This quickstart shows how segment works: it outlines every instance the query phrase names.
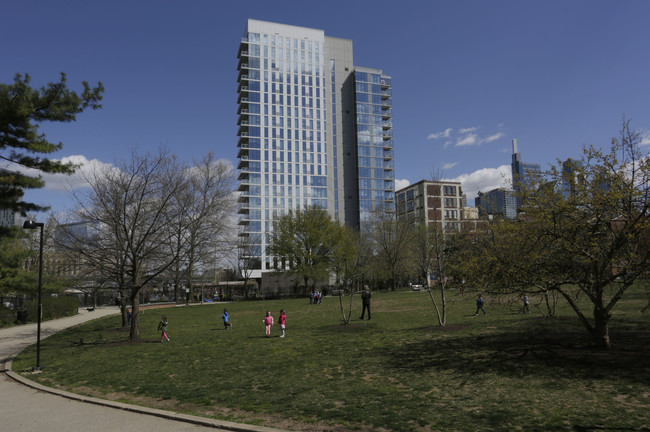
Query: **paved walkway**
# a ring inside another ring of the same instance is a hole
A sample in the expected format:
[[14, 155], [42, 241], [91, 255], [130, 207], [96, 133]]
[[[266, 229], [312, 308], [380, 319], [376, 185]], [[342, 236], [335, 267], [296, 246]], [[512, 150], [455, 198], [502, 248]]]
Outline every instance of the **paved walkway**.
[[[0, 369], [4, 372], [0, 376], [0, 421], [2, 431], [41, 432], [111, 431], [130, 432], [152, 431], [159, 432], [197, 432], [223, 430], [249, 432], [283, 432], [279, 429], [259, 427], [209, 419], [82, 396], [43, 386], [27, 379], [10, 370], [13, 357], [28, 346], [36, 343], [36, 324], [28, 324], [4, 329], [0, 329]], [[41, 339], [69, 327], [97, 318], [119, 313], [118, 307], [104, 307], [91, 312], [81, 309], [79, 315], [52, 321], [43, 322], [41, 326]], [[41, 357], [41, 365], [47, 368], [47, 360]]]

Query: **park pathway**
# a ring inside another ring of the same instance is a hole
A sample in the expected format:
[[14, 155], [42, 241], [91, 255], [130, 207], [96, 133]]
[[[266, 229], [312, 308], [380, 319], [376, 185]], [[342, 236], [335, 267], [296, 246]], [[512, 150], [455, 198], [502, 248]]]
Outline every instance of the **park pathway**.
[[[13, 357], [28, 346], [36, 343], [36, 323], [0, 329], [0, 383], [0, 430], [22, 432], [89, 432], [102, 431], [139, 432], [144, 431], [167, 432], [199, 432], [221, 430], [249, 432], [281, 432], [280, 429], [267, 428], [214, 420], [155, 409], [147, 408], [77, 395], [42, 386], [21, 376], [10, 370]], [[119, 313], [118, 307], [103, 307], [90, 312], [82, 308], [77, 316], [43, 322], [41, 326], [41, 339], [69, 327], [94, 319]], [[47, 368], [47, 359], [41, 356], [41, 366]]]

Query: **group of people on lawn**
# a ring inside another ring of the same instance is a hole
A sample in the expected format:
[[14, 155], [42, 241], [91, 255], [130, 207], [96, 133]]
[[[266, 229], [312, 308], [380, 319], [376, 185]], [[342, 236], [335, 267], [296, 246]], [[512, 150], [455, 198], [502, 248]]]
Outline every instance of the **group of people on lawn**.
[[319, 291], [314, 289], [310, 294], [310, 304], [318, 304], [322, 303], [322, 292]]
[[[363, 320], [367, 310], [368, 320], [371, 320], [371, 314], [370, 305], [371, 293], [367, 284], [361, 294], [362, 302], [362, 313], [359, 319]], [[265, 326], [265, 337], [271, 337], [271, 328], [274, 324], [274, 319], [270, 311], [266, 311], [265, 317], [262, 320]], [[163, 316], [157, 328], [161, 331], [161, 343], [165, 340], [170, 341], [167, 332], [167, 328], [168, 324], [167, 317]], [[278, 323], [281, 330], [281, 338], [285, 338], [286, 312], [283, 308], [280, 312]], [[485, 316], [484, 301], [482, 294], [478, 294], [476, 302], [476, 309], [475, 316], [481, 311]], [[222, 316], [225, 331], [233, 327], [227, 309], [224, 309]], [[322, 293], [315, 290], [310, 295], [310, 304], [317, 304], [322, 302]], [[523, 299], [524, 303], [524, 313], [530, 313], [529, 306], [529, 298], [526, 294]]]
[[[362, 295], [363, 310], [361, 318], [362, 320], [367, 309], [368, 314], [368, 318], [370, 321], [370, 298], [371, 294], [368, 286], [365, 286]], [[270, 311], [266, 311], [265, 316], [262, 321], [265, 326], [265, 337], [271, 337], [271, 328], [274, 324], [274, 319]], [[158, 330], [161, 331], [161, 342], [170, 340], [167, 334], [168, 321], [166, 316], [164, 314], [158, 325]], [[286, 322], [287, 317], [285, 309], [281, 309], [278, 322], [281, 332], [280, 338], [285, 338]], [[225, 330], [231, 329], [232, 325], [227, 308], [223, 310], [222, 318]], [[310, 304], [316, 304], [322, 302], [322, 293], [314, 290], [310, 296]]]

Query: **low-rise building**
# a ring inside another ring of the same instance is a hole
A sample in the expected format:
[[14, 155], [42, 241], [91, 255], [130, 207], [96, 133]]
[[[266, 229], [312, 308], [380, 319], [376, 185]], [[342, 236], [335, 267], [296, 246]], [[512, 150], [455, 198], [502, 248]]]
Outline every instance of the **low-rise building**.
[[415, 225], [424, 225], [431, 226], [435, 223], [439, 223], [447, 231], [458, 231], [462, 229], [474, 229], [478, 220], [478, 213], [465, 207], [466, 198], [462, 191], [461, 183], [450, 181], [434, 181], [422, 180], [396, 192], [397, 207], [396, 208], [398, 220], [405, 220]]

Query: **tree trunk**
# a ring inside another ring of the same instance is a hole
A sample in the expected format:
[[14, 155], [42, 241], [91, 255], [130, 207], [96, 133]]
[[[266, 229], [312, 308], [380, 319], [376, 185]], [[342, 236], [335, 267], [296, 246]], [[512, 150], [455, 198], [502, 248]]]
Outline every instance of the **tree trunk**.
[[551, 292], [552, 302], [549, 299], [549, 292], [545, 290], [544, 295], [544, 296], [547, 308], [547, 313], [549, 317], [554, 317], [555, 315], [556, 310], [557, 300], [555, 293], [556, 292]]
[[441, 292], [442, 312], [442, 316], [440, 320], [439, 319], [439, 323], [442, 327], [446, 325], [446, 317], [447, 313], [446, 306], [447, 308], [446, 295], [446, 282], [441, 284], [441, 289], [440, 287]]
[[131, 297], [132, 309], [132, 314], [130, 330], [129, 341], [132, 342], [141, 342], [140, 328], [139, 323], [139, 317], [140, 313], [139, 308], [139, 289], [134, 289]]
[[437, 316], [439, 325], [443, 325], [441, 318], [440, 311], [433, 295], [431, 288], [429, 288], [428, 291], [430, 295], [430, 297], [436, 311]]
[[349, 324], [349, 319], [346, 315], [342, 301], [342, 291], [343, 290], [339, 289], [339, 300], [340, 308], [342, 315], [344, 323], [345, 324]]
[[129, 324], [127, 313], [127, 301], [125, 296], [122, 290], [120, 290], [120, 310], [122, 318], [122, 328], [125, 329]]
[[350, 289], [350, 298], [348, 314], [348, 324], [351, 320], [352, 311], [353, 303], [353, 295], [355, 291], [354, 287], [354, 283], [353, 283]]
[[592, 332], [593, 337], [598, 347], [605, 349], [609, 349], [611, 346], [609, 334], [608, 329], [608, 322], [611, 317], [607, 311], [607, 310], [595, 306], [594, 311], [595, 326]]
[[250, 289], [248, 285], [248, 281], [249, 279], [246, 275], [244, 278], [244, 299], [248, 301]]

